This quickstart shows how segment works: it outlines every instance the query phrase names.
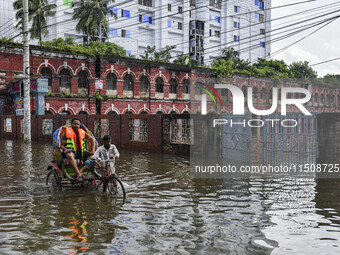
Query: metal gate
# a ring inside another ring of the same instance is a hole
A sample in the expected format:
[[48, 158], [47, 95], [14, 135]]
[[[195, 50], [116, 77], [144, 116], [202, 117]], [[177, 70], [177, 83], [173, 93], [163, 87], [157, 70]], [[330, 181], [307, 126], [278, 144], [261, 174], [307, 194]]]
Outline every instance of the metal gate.
[[[312, 164], [316, 162], [317, 154], [317, 122], [316, 115], [307, 116], [299, 113], [290, 113], [283, 117], [279, 112], [271, 115], [262, 117], [264, 123], [262, 137], [263, 146], [262, 147], [263, 156], [262, 160], [264, 164], [302, 164], [307, 163]], [[296, 123], [296, 127], [284, 127], [287, 126], [294, 126]], [[290, 120], [296, 120], [294, 121], [288, 121]]]
[[234, 115], [227, 113], [223, 113], [221, 118], [229, 121], [223, 125], [222, 134], [222, 159], [239, 162], [245, 162], [249, 163], [251, 159], [251, 148], [250, 144], [251, 140], [251, 130], [249, 126], [248, 127], [248, 122], [250, 118], [250, 113], [246, 113], [245, 115]]

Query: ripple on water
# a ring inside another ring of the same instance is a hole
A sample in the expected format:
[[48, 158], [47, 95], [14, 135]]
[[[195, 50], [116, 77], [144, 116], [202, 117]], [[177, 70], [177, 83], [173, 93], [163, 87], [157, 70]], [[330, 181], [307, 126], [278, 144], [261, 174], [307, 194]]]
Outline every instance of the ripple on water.
[[322, 182], [309, 179], [266, 179], [257, 177], [246, 179], [193, 179], [188, 171], [188, 160], [177, 156], [121, 151], [121, 157], [117, 163], [117, 173], [127, 186], [128, 196], [123, 206], [111, 196], [101, 191], [92, 191], [86, 187], [65, 188], [60, 192], [53, 192], [45, 187], [46, 168], [51, 158], [52, 147], [48, 144], [33, 143], [29, 146], [17, 141], [0, 140], [0, 153], [5, 157], [0, 163], [2, 178], [0, 178], [0, 253], [11, 254], [68, 254], [72, 253], [171, 254], [266, 254], [303, 254], [339, 254], [340, 211], [336, 180]]

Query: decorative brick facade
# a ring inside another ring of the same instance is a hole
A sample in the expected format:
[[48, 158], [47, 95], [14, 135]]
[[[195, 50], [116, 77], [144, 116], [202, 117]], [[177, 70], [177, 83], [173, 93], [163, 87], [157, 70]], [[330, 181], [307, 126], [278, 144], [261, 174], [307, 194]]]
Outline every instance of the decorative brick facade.
[[[103, 88], [100, 92], [100, 96], [103, 97], [99, 113], [105, 115], [110, 113], [123, 114], [130, 112], [135, 115], [144, 112], [151, 114], [161, 113], [168, 114], [173, 112], [180, 113], [196, 113], [200, 111], [200, 101], [190, 102], [189, 98], [195, 98], [195, 85], [198, 80], [208, 84], [213, 70], [170, 64], [158, 63], [128, 58], [103, 58], [99, 60], [91, 57], [42, 51], [35, 48], [31, 52], [30, 62], [33, 74], [32, 78], [42, 78], [42, 68], [49, 68], [52, 73], [52, 79], [50, 92], [45, 99], [45, 111], [54, 114], [65, 112], [77, 116], [80, 112], [91, 115], [96, 113], [96, 97], [95, 78], [103, 79]], [[13, 114], [13, 108], [8, 94], [9, 84], [22, 78], [22, 51], [15, 48], [7, 49], [3, 47], [0, 51], [0, 74], [5, 74], [5, 85], [0, 85], [0, 98], [3, 102], [1, 111], [5, 114]], [[228, 79], [228, 82], [241, 88], [252, 87], [258, 92], [253, 96], [256, 109], [268, 109], [271, 105], [271, 91], [272, 87], [290, 86], [294, 87], [309, 86], [288, 81], [274, 82], [270, 79], [239, 76]], [[307, 105], [310, 112], [338, 112], [340, 105], [340, 90], [328, 87], [310, 86], [313, 95], [311, 100]], [[228, 93], [225, 104], [215, 106], [212, 101], [208, 101], [208, 112], [232, 112], [232, 100], [231, 93]], [[71, 75], [69, 93], [62, 93], [60, 81], [61, 77], [60, 73], [62, 69], [67, 69]], [[107, 88], [107, 78], [110, 73], [115, 75], [117, 88], [110, 94]], [[86, 72], [88, 79], [88, 86], [85, 90], [78, 87], [80, 71]], [[124, 90], [124, 78], [131, 74], [133, 81], [133, 92]], [[147, 92], [140, 92], [140, 79], [145, 76], [150, 84]], [[160, 76], [164, 82], [164, 93], [156, 93], [156, 80]], [[183, 95], [183, 82], [187, 78], [190, 82], [190, 95]], [[178, 85], [176, 94], [169, 94], [170, 84], [172, 78]], [[34, 98], [31, 99], [31, 110], [35, 110]], [[298, 112], [297, 108], [287, 109], [291, 112]]]

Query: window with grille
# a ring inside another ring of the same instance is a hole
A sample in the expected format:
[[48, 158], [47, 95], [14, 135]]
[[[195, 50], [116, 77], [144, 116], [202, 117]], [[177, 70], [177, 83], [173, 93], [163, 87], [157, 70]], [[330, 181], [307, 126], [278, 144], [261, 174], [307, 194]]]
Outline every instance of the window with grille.
[[156, 92], [159, 93], [164, 93], [164, 82], [162, 78], [160, 77], [159, 76], [156, 80]]
[[264, 22], [264, 15], [263, 14], [259, 14], [259, 22], [262, 23]]
[[126, 76], [125, 74], [124, 80], [123, 89], [129, 91], [133, 91], [134, 89], [134, 81], [132, 75], [128, 74]]
[[261, 98], [262, 100], [266, 100], [266, 90], [267, 89], [263, 88], [261, 90]]
[[148, 141], [148, 130], [147, 119], [129, 119], [129, 137], [131, 141], [140, 141], [144, 142]]
[[171, 93], [176, 94], [177, 92], [177, 87], [178, 85], [176, 80], [175, 79], [171, 79], [170, 82], [170, 88], [169, 93]]
[[60, 86], [66, 88], [70, 88], [71, 86], [71, 75], [69, 70], [67, 69], [62, 69], [60, 73]]
[[140, 80], [140, 92], [148, 92], [149, 90], [149, 81], [147, 77], [146, 76], [142, 76]]
[[172, 119], [171, 126], [171, 135], [170, 137], [171, 143], [182, 144], [192, 144], [193, 140], [192, 138], [192, 134], [193, 120], [189, 119]]
[[52, 135], [53, 133], [53, 119], [43, 119], [42, 124], [42, 129], [43, 135]]
[[81, 88], [87, 88], [89, 87], [89, 83], [88, 74], [86, 71], [80, 71], [78, 75], [78, 87]]
[[42, 78], [47, 78], [48, 80], [48, 86], [51, 87], [52, 87], [52, 70], [50, 68], [46, 67], [45, 67], [41, 69], [41, 74]]
[[5, 120], [5, 124], [4, 131], [7, 132], [12, 132], [12, 119], [10, 118], [6, 118]]
[[314, 96], [314, 103], [317, 104], [318, 104], [319, 96], [317, 92]]
[[325, 98], [324, 94], [321, 94], [320, 97], [320, 103], [323, 104], [325, 103]]
[[203, 84], [200, 82], [196, 82], [195, 87], [195, 95], [201, 95], [202, 93]]
[[182, 92], [185, 94], [190, 94], [190, 81], [187, 79], [185, 79], [182, 84], [183, 85]]
[[151, 7], [152, 7], [152, 0], [140, 0], [138, 1], [139, 5], [141, 5]]
[[114, 73], [110, 73], [110, 75], [109, 73], [106, 79], [106, 86], [107, 90], [117, 90], [117, 77]]

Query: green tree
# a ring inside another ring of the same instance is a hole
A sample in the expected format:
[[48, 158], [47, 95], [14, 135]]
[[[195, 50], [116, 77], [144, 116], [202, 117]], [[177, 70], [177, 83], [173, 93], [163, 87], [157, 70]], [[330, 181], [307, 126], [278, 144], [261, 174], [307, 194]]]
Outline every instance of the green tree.
[[262, 76], [264, 73], [264, 76], [269, 77], [275, 77], [290, 78], [294, 77], [293, 73], [292, 72], [289, 68], [287, 64], [282, 60], [268, 60], [261, 58], [259, 58], [257, 62], [253, 64], [253, 71], [255, 75], [257, 75]]
[[94, 41], [103, 40], [102, 36], [104, 33], [104, 31], [108, 31], [109, 27], [107, 18], [107, 14], [108, 15], [116, 17], [115, 13], [108, 7], [109, 2], [110, 3], [114, 1], [110, 0], [83, 0], [81, 1], [77, 1], [73, 2], [72, 7], [74, 8], [73, 15], [73, 19], [78, 20], [76, 27], [76, 32], [82, 32], [87, 37], [87, 41]]
[[[55, 15], [56, 4], [50, 4], [45, 0], [28, 0], [29, 17], [29, 21], [32, 25], [30, 30], [31, 38], [40, 40], [38, 41], [41, 46], [42, 36], [47, 36], [48, 32], [46, 18], [50, 17]], [[13, 4], [15, 10], [17, 10], [16, 14], [16, 18], [18, 21], [16, 27], [23, 29], [23, 0], [16, 0]]]
[[174, 46], [168, 46], [168, 45], [163, 49], [158, 50], [160, 51], [155, 51], [154, 54], [154, 58], [152, 58], [156, 61], [164, 62], [169, 63], [171, 58], [171, 50], [175, 49], [178, 46], [172, 45]]
[[154, 54], [156, 47], [157, 46], [154, 46], [152, 47], [148, 45], [146, 50], [144, 51], [144, 55], [140, 55], [141, 58], [147, 60], [152, 60], [152, 54]]
[[230, 47], [226, 48], [222, 50], [222, 55], [218, 58], [223, 59], [227, 61], [230, 59], [234, 61], [238, 59], [237, 54], [238, 52], [233, 49], [235, 48]]
[[192, 66], [198, 66], [198, 61], [194, 60], [191, 56], [184, 54], [179, 54], [173, 62], [173, 63], [178, 64]]
[[289, 68], [293, 74], [295, 78], [309, 79], [309, 78], [313, 79], [317, 78], [317, 72], [310, 67], [309, 66], [309, 62], [307, 61], [298, 61], [300, 62], [295, 62], [290, 65]]

